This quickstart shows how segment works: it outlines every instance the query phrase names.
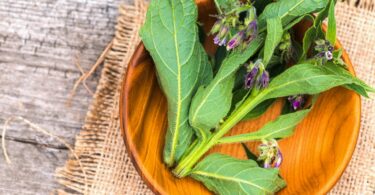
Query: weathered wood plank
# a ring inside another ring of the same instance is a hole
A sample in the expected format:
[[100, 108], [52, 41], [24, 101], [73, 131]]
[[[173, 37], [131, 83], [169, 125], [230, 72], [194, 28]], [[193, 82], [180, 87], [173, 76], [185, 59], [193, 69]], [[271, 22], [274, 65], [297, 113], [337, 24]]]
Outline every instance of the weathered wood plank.
[[[73, 144], [75, 137], [83, 123], [91, 97], [89, 93], [81, 86], [78, 90], [71, 107], [66, 107], [66, 102], [75, 81], [81, 74], [74, 64], [77, 55], [83, 68], [88, 70], [112, 38], [116, 22], [117, 8], [120, 2], [130, 3], [130, 1], [113, 0], [95, 1], [71, 0], [0, 0], [0, 129], [7, 117], [16, 116], [21, 116], [39, 125]], [[67, 151], [64, 146], [47, 136], [31, 131], [27, 125], [17, 122], [12, 122], [7, 132], [7, 145], [13, 165], [6, 165], [1, 151], [0, 156], [0, 194], [48, 194], [58, 185], [53, 178], [55, 168], [63, 165], [66, 159]], [[93, 91], [97, 83], [99, 71], [87, 83]]]
[[12, 141], [7, 141], [7, 145], [9, 149], [9, 155], [12, 161], [10, 165], [5, 163], [3, 155], [0, 156], [0, 169], [3, 171], [0, 171], [0, 194], [49, 194], [50, 191], [58, 186], [54, 181], [54, 174], [55, 167], [63, 165], [65, 159], [67, 155], [67, 151], [48, 148], [31, 144], [24, 144]]

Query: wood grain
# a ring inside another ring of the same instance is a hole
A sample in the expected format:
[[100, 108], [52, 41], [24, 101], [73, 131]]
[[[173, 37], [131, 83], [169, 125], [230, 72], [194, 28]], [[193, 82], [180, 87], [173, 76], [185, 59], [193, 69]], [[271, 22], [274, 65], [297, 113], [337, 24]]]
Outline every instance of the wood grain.
[[[84, 70], [88, 70], [111, 40], [115, 31], [116, 18], [118, 14], [118, 4], [123, 3], [128, 3], [132, 1], [124, 0], [85, 1], [79, 0], [0, 0], [0, 128], [9, 116], [22, 116], [61, 137], [73, 145], [75, 136], [83, 124], [92, 95], [80, 86], [70, 108], [65, 105], [76, 79], [80, 76], [80, 72], [74, 64], [77, 57]], [[59, 186], [55, 180], [54, 173], [56, 168], [63, 165], [68, 155], [66, 148], [55, 140], [30, 130], [30, 127], [16, 121], [11, 123], [6, 137], [9, 154], [13, 164], [9, 165], [5, 163], [2, 152], [0, 150], [0, 194], [48, 194]], [[95, 74], [88, 80], [88, 84], [93, 91], [95, 89], [99, 75]]]
[[[360, 117], [360, 97], [352, 91], [339, 87], [330, 90], [320, 95], [315, 107], [305, 120], [298, 126], [294, 135], [280, 142], [280, 146], [284, 156], [284, 161], [281, 167], [281, 176], [287, 181], [288, 186], [278, 194], [325, 194], [332, 188], [343, 172], [349, 161], [354, 150], [359, 131]], [[141, 43], [128, 66], [127, 75], [124, 82], [121, 100], [120, 111], [122, 129], [127, 148], [139, 173], [153, 191], [158, 194], [190, 194], [201, 195], [210, 193], [203, 185], [189, 178], [176, 179], [162, 161], [162, 153], [167, 122], [166, 114], [167, 106], [165, 98], [157, 83], [153, 61]], [[274, 119], [279, 115], [282, 104], [278, 102], [268, 110], [266, 114], [255, 120], [242, 122], [235, 126], [227, 135], [233, 135], [253, 131], [259, 128], [268, 121]], [[244, 159], [245, 153], [239, 144], [215, 146], [210, 152], [220, 152]], [[206, 12], [200, 10], [208, 10], [211, 5], [200, 2], [198, 4], [201, 14]], [[303, 24], [296, 28], [297, 34], [302, 35], [308, 24]], [[353, 72], [352, 64], [344, 51], [344, 60], [349, 66], [350, 71]], [[247, 143], [254, 152], [258, 143]], [[341, 48], [340, 42], [335, 46]], [[201, 20], [206, 18], [200, 15]]]

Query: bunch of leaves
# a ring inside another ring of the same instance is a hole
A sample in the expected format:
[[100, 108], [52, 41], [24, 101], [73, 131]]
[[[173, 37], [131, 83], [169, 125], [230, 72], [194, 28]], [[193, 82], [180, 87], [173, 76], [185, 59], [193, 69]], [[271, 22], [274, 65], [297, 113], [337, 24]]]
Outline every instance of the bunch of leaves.
[[[177, 177], [191, 176], [205, 184], [207, 188], [219, 194], [272, 194], [283, 188], [286, 184], [280, 176], [277, 167], [265, 168], [247, 151], [252, 159], [240, 160], [221, 154], [212, 154], [199, 161], [209, 149], [218, 144], [222, 144], [255, 141], [264, 141], [284, 138], [292, 135], [294, 129], [308, 114], [312, 107], [307, 108], [303, 107], [285, 112], [275, 120], [268, 123], [257, 131], [229, 137], [223, 137], [234, 126], [242, 120], [251, 120], [263, 114], [276, 99], [299, 95], [313, 96], [337, 86], [343, 86], [368, 98], [368, 92], [374, 92], [375, 90], [349, 73], [346, 69], [341, 58], [341, 50], [332, 50], [332, 59], [321, 60], [324, 56], [317, 56], [318, 52], [326, 52], [322, 46], [319, 51], [314, 51], [318, 39], [326, 40], [328, 51], [336, 44], [336, 24], [334, 14], [335, 0], [267, 0], [247, 2], [248, 9], [257, 9], [258, 35], [243, 48], [226, 51], [225, 47], [219, 47], [214, 57], [208, 57], [200, 42], [197, 24], [197, 7], [193, 0], [152, 0], [147, 13], [146, 21], [141, 30], [141, 37], [146, 48], [150, 53], [155, 63], [159, 82], [168, 102], [168, 126], [164, 151], [164, 161], [169, 166], [174, 167], [173, 172]], [[269, 72], [270, 80], [267, 86], [244, 89], [243, 82], [246, 71], [245, 64], [256, 60], [260, 61], [264, 72]], [[292, 27], [303, 20], [312, 21], [312, 26], [307, 30], [300, 45], [295, 41]], [[219, 13], [234, 11], [242, 4], [235, 0], [214, 0]], [[322, 23], [328, 16], [328, 26], [326, 34], [322, 29]], [[211, 65], [208, 58], [213, 58], [215, 64]], [[313, 14], [318, 14], [314, 19]]]

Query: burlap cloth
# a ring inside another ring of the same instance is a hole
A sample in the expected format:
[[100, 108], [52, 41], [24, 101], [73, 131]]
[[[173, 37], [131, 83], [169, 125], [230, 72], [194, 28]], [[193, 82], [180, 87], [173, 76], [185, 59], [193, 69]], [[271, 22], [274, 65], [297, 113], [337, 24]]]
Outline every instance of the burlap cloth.
[[[85, 124], [76, 139], [75, 150], [79, 157], [85, 170], [84, 175], [77, 161], [72, 156], [62, 168], [57, 169], [57, 181], [71, 190], [59, 190], [59, 192], [94, 194], [153, 194], [144, 183], [134, 168], [126, 151], [119, 128], [119, 96], [121, 84], [127, 64], [139, 40], [138, 31], [144, 19], [147, 5], [141, 0], [135, 0], [133, 5], [125, 5], [120, 7], [116, 31], [111, 50], [107, 53], [98, 87], [86, 118]], [[370, 1], [349, 1], [338, 3], [336, 10], [337, 16], [338, 37], [348, 52], [354, 64], [358, 77], [375, 87], [375, 13], [374, 2]], [[375, 103], [374, 99], [363, 99], [361, 129], [356, 149], [349, 165], [339, 181], [330, 193], [335, 194], [375, 194]]]

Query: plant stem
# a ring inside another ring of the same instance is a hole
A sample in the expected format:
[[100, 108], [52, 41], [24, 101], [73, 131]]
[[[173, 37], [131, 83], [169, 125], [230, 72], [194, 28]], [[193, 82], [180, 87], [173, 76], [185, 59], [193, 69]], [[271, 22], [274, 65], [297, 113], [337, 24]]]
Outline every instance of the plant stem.
[[219, 142], [220, 139], [234, 126], [249, 112], [253, 109], [260, 103], [263, 101], [263, 97], [267, 94], [265, 93], [260, 93], [258, 96], [252, 93], [237, 110], [234, 111], [228, 118], [220, 127], [217, 131], [208, 138], [207, 141], [202, 141], [188, 154], [183, 158], [181, 160], [177, 166], [172, 172], [178, 177], [183, 177], [189, 174], [193, 167], [202, 156], [210, 149]]
[[262, 136], [254, 135], [250, 135], [245, 137], [244, 136], [238, 137], [240, 136], [233, 136], [221, 138], [218, 142], [218, 144], [226, 144], [242, 142], [246, 142], [251, 141], [264, 139], [263, 138]]
[[218, 2], [216, 1], [218, 0], [214, 0], [215, 4], [216, 7], [219, 14], [221, 15], [223, 13]]

